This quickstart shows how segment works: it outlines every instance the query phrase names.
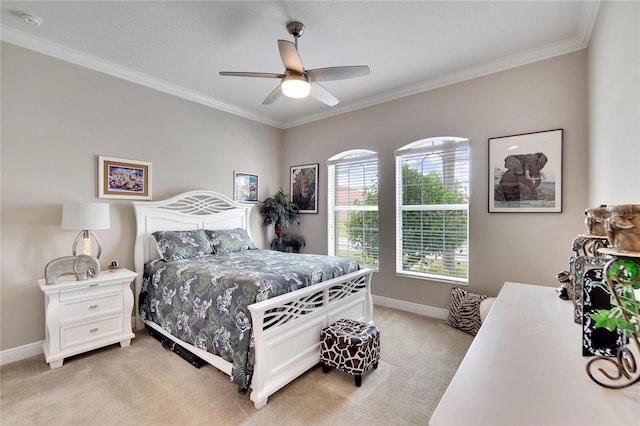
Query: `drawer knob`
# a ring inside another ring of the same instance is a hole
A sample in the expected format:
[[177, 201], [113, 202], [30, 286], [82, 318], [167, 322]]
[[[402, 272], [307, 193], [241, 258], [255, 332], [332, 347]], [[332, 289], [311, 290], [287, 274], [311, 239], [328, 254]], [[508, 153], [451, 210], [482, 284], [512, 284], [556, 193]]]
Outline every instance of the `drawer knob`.
[[98, 331], [100, 329], [98, 328], [94, 328], [90, 330], [90, 333], [94, 333]]
[[91, 310], [95, 310], [94, 309], [98, 308], [98, 305], [96, 304], [92, 305], [88, 308]]

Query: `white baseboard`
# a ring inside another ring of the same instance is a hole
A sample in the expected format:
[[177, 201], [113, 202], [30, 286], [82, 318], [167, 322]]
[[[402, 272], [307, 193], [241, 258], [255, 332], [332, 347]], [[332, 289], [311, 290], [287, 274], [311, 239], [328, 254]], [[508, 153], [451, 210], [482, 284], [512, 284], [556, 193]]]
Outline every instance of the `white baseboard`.
[[[441, 319], [446, 319], [448, 314], [448, 310], [404, 301], [380, 296], [372, 295], [374, 305], [392, 308], [425, 316]], [[0, 366], [43, 354], [43, 341], [39, 341], [21, 346], [16, 348], [0, 351]], [[135, 317], [132, 317], [132, 327], [135, 331]]]
[[421, 315], [446, 320], [448, 313], [447, 309], [438, 308], [395, 299], [373, 295], [372, 297], [374, 305], [392, 308]]
[[[40, 341], [21, 346], [16, 348], [0, 351], [0, 366], [23, 360], [24, 359], [43, 354], [43, 345], [44, 341]], [[131, 321], [133, 330], [135, 330], [135, 317], [132, 317]]]
[[43, 354], [43, 346], [44, 341], [40, 341], [18, 347], [5, 350], [0, 352], [0, 366]]

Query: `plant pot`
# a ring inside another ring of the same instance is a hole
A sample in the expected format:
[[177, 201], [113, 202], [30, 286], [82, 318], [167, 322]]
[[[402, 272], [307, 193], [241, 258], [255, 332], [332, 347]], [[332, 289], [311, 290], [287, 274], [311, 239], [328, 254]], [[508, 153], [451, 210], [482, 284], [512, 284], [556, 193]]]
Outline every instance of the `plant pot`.
[[608, 240], [613, 248], [620, 250], [635, 252], [640, 252], [640, 204], [628, 204], [624, 205], [614, 205], [607, 207], [611, 217], [605, 220], [605, 229]]
[[284, 233], [284, 226], [280, 225], [275, 225], [274, 231], [275, 231], [276, 236], [281, 240]]

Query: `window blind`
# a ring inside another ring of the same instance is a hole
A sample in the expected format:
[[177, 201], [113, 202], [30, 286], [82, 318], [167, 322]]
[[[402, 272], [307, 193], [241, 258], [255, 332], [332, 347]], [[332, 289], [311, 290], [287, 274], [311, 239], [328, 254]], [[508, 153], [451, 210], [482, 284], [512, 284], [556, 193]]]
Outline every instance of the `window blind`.
[[379, 258], [378, 219], [378, 162], [377, 155], [370, 151], [351, 151], [332, 157], [328, 162], [328, 240], [329, 254], [349, 257], [369, 266], [377, 267]]
[[433, 279], [466, 283], [468, 279], [468, 266], [469, 148], [468, 140], [459, 138], [432, 138], [408, 145], [396, 151], [396, 270], [397, 274]]

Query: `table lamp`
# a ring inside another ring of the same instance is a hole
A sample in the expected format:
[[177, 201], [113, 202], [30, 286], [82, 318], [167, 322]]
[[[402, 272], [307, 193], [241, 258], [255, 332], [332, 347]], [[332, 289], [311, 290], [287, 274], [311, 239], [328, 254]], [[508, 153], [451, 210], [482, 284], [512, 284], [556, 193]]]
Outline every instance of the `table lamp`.
[[91, 238], [93, 237], [97, 243], [98, 253], [94, 257], [99, 258], [101, 253], [101, 247], [99, 239], [93, 230], [106, 229], [110, 229], [110, 205], [105, 203], [69, 203], [63, 205], [62, 222], [61, 229], [82, 230], [75, 239], [73, 245], [73, 255], [76, 256], [76, 249], [81, 237], [83, 240], [83, 254], [91, 256]]

